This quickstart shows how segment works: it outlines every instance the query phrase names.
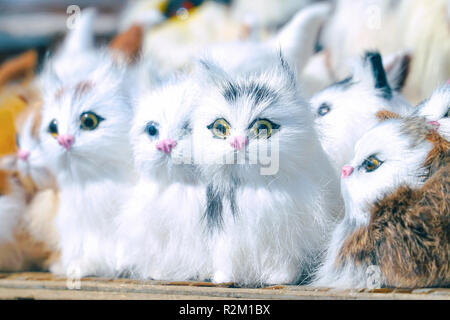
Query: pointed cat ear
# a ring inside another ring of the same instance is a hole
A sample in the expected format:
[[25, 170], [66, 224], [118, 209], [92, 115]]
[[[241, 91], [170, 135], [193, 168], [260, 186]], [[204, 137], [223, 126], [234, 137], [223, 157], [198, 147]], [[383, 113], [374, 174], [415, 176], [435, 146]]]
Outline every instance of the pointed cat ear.
[[379, 122], [383, 122], [390, 119], [399, 119], [402, 117], [398, 114], [384, 109], [385, 110], [380, 110], [380, 111], [376, 113], [376, 117], [381, 121]]
[[127, 30], [119, 34], [109, 43], [109, 47], [116, 59], [125, 60], [126, 63], [131, 64], [137, 61], [141, 52], [143, 39], [143, 30], [142, 26], [138, 25], [133, 25]]
[[70, 55], [85, 51], [94, 48], [94, 34], [93, 25], [98, 11], [94, 8], [88, 8], [81, 11], [78, 19], [73, 27], [66, 37], [59, 51], [59, 54], [64, 55]]
[[379, 52], [376, 51], [372, 52], [367, 51], [364, 55], [362, 59], [362, 63], [355, 64], [354, 68], [353, 79], [359, 82], [365, 83], [369, 86], [378, 91], [378, 94], [382, 97], [388, 100], [392, 99], [392, 90], [388, 82], [386, 74], [384, 68], [382, 58]]
[[331, 13], [331, 5], [327, 3], [320, 3], [308, 6], [298, 12], [291, 20], [288, 24], [281, 29], [276, 37], [271, 43], [272, 46], [276, 48], [281, 48], [284, 57], [296, 68], [297, 72], [301, 72], [309, 59], [313, 55], [318, 37], [320, 29]]
[[205, 59], [199, 59], [194, 65], [194, 69], [199, 76], [217, 85], [229, 81], [229, 76], [224, 69], [223, 69], [213, 61]]
[[6, 61], [0, 65], [0, 87], [14, 79], [32, 74], [33, 73], [37, 63], [37, 54], [36, 50], [30, 50], [23, 53], [18, 56]]
[[404, 52], [398, 53], [387, 56], [384, 62], [384, 68], [386, 72], [389, 84], [394, 91], [400, 92], [405, 85], [408, 76], [410, 71], [410, 65], [412, 57], [410, 53]]

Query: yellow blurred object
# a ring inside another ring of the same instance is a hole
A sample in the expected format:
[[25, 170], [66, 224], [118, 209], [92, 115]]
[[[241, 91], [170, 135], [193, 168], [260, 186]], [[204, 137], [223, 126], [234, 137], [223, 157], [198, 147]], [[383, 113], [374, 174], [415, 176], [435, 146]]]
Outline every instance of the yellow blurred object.
[[1, 108], [0, 111], [0, 156], [1, 156], [13, 153], [16, 151], [16, 146], [15, 137], [16, 133], [14, 123], [13, 111], [7, 108]]

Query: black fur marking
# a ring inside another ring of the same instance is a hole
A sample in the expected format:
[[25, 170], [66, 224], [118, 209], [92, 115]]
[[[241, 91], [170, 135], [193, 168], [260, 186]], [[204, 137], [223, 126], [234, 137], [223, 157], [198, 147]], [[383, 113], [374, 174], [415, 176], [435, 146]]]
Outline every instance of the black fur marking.
[[336, 82], [329, 86], [330, 87], [336, 87], [340, 89], [345, 90], [349, 89], [354, 84], [352, 75], [340, 81]]
[[382, 58], [379, 52], [366, 52], [364, 58], [365, 62], [370, 64], [375, 82], [375, 88], [381, 90], [381, 96], [389, 101], [392, 97], [392, 90], [388, 82], [382, 61]]
[[227, 197], [230, 204], [230, 207], [233, 217], [237, 217], [238, 215], [238, 208], [236, 204], [236, 190], [239, 186], [240, 183], [238, 179], [234, 178], [232, 178], [232, 185]]
[[248, 96], [254, 100], [255, 104], [259, 104], [266, 101], [272, 103], [278, 98], [276, 92], [265, 85], [255, 82], [251, 82], [247, 84], [234, 83], [228, 80], [225, 85], [224, 89], [222, 93], [225, 99], [230, 103], [234, 103], [239, 97]]
[[215, 229], [221, 229], [223, 222], [223, 215], [222, 217], [223, 208], [222, 199], [223, 197], [211, 184], [206, 187], [207, 205], [206, 210], [204, 216], [206, 219], [207, 229], [211, 231]]

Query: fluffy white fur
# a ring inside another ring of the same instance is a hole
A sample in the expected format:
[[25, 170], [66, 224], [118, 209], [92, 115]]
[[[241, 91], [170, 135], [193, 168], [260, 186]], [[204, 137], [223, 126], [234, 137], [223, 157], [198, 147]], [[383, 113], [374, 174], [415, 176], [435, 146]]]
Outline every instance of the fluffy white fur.
[[[352, 77], [340, 82], [335, 83], [315, 94], [310, 101], [311, 107], [315, 117], [314, 121], [322, 146], [338, 173], [343, 165], [347, 164], [349, 160], [353, 158], [354, 145], [365, 132], [378, 123], [376, 113], [384, 109], [401, 114], [408, 114], [412, 109], [398, 91], [392, 90], [392, 98], [384, 97], [381, 90], [375, 87], [375, 80], [370, 64], [362, 58], [354, 63], [353, 73]], [[321, 114], [323, 108], [328, 108], [328, 112]]]
[[[108, 52], [81, 45], [66, 45], [48, 62], [42, 78], [42, 89], [44, 102], [40, 135], [43, 150], [56, 177], [60, 190], [60, 206], [56, 221], [56, 225], [60, 238], [61, 264], [53, 270], [71, 276], [96, 275], [114, 275], [114, 220], [133, 180], [131, 148], [129, 144], [128, 135], [133, 114], [131, 91], [134, 79], [128, 75], [126, 67], [115, 61]], [[104, 119], [95, 130], [82, 130], [80, 123], [80, 115], [84, 112], [93, 112]], [[58, 137], [64, 134], [71, 134], [74, 139], [73, 145], [67, 150], [58, 143], [57, 138], [52, 136], [49, 131], [49, 125], [55, 119], [57, 123]], [[92, 38], [92, 15], [82, 15], [80, 25], [85, 27], [75, 29], [71, 32], [80, 33]], [[92, 43], [70, 33], [67, 39], [78, 39], [79, 43]], [[90, 19], [89, 23], [82, 19]]]
[[20, 152], [26, 152], [29, 154], [28, 159], [17, 157], [17, 168], [21, 176], [30, 178], [36, 188], [40, 190], [51, 188], [56, 189], [56, 181], [49, 169], [40, 142], [39, 134], [34, 133], [32, 127], [41, 115], [37, 110], [33, 110], [27, 117], [21, 128], [19, 128], [17, 136], [18, 141], [17, 141]]
[[268, 63], [270, 65], [274, 50], [280, 50], [285, 58], [295, 69], [296, 73], [300, 73], [314, 52], [314, 49], [320, 28], [330, 13], [331, 7], [326, 3], [321, 3], [309, 6], [296, 13], [294, 17], [275, 35], [266, 41], [254, 41], [250, 40], [246, 41], [227, 43], [211, 46], [207, 50], [210, 57], [215, 60], [223, 61], [227, 61], [227, 68], [237, 70], [243, 72], [265, 68]]
[[[418, 187], [423, 183], [421, 176], [426, 173], [422, 167], [428, 154], [432, 148], [432, 144], [426, 140], [424, 136], [418, 139], [409, 135], [403, 128], [407, 125], [403, 119], [389, 120], [381, 123], [364, 134], [358, 141], [355, 147], [355, 154], [353, 158], [348, 164], [355, 169], [350, 176], [341, 179], [342, 192], [345, 203], [345, 219], [336, 227], [323, 264], [317, 273], [313, 284], [317, 286], [348, 288], [362, 288], [368, 286], [368, 266], [356, 266], [350, 261], [342, 268], [337, 268], [335, 264], [336, 258], [346, 238], [359, 228], [368, 224], [370, 217], [370, 205], [403, 184], [413, 187]], [[374, 171], [368, 173], [362, 166], [364, 160], [375, 154], [379, 160], [383, 161], [382, 165]]]
[[[131, 272], [131, 277], [167, 280], [186, 280], [190, 279], [203, 280], [209, 278], [210, 274], [208, 266], [209, 261], [208, 244], [204, 236], [205, 230], [202, 216], [205, 205], [205, 187], [200, 184], [194, 165], [182, 161], [184, 157], [188, 157], [191, 149], [191, 120], [195, 97], [199, 93], [189, 78], [171, 81], [160, 88], [150, 91], [146, 90], [141, 94], [133, 124], [131, 135], [136, 169], [139, 173], [139, 181], [118, 220], [120, 242], [118, 256], [119, 269]], [[166, 139], [176, 141], [177, 145], [167, 154], [157, 148], [157, 143]], [[152, 137], [145, 128], [151, 121], [157, 127], [158, 133]]]
[[26, 207], [26, 193], [17, 179], [13, 177], [12, 172], [1, 170], [2, 179], [0, 187], [0, 244], [2, 244], [14, 241], [14, 233]]
[[415, 114], [426, 117], [430, 121], [436, 121], [439, 123], [438, 132], [439, 134], [448, 140], [450, 140], [450, 120], [449, 116], [450, 108], [450, 84], [447, 84], [440, 87], [434, 91], [430, 98], [418, 105], [414, 113]]
[[[218, 63], [205, 62], [204, 88], [193, 118], [193, 140], [195, 158], [208, 190], [208, 207], [222, 206], [222, 211], [206, 225], [209, 231], [204, 241], [211, 244], [213, 273], [212, 282], [236, 282], [242, 285], [254, 286], [279, 283], [296, 283], [313, 267], [319, 252], [323, 250], [329, 229], [338, 215], [341, 207], [338, 181], [322, 149], [312, 124], [312, 115], [307, 104], [298, 93], [292, 70], [279, 55], [274, 54], [263, 70], [246, 73], [226, 69], [227, 60]], [[273, 175], [261, 175], [260, 171], [266, 164], [249, 164], [249, 153], [253, 153], [264, 145], [265, 139], [250, 139], [247, 147], [238, 152], [229, 144], [235, 136], [250, 137], [251, 133], [248, 127], [256, 117], [268, 119], [280, 125], [280, 129], [270, 137], [271, 141], [279, 141], [279, 154], [272, 145], [268, 145], [268, 152], [273, 152], [272, 164], [280, 165]], [[216, 139], [207, 127], [218, 118], [226, 119], [230, 125], [230, 135], [225, 139]], [[224, 158], [237, 155], [246, 162], [235, 164], [216, 164]], [[236, 99], [230, 102], [225, 91], [232, 91], [236, 90]], [[267, 99], [263, 97], [265, 88], [268, 94]], [[204, 217], [208, 221], [207, 209]]]
[[324, 29], [322, 40], [324, 46], [330, 53], [330, 63], [332, 72], [339, 78], [344, 76], [349, 72], [347, 64], [348, 60], [366, 50], [378, 49], [385, 55], [392, 54], [400, 50], [409, 50], [413, 56], [410, 79], [406, 85], [404, 93], [410, 102], [416, 103], [431, 95], [436, 86], [448, 79], [450, 71], [450, 65], [448, 57], [450, 53], [450, 41], [448, 41], [450, 35], [448, 11], [450, 7], [448, 0], [425, 1], [421, 0], [356, 0], [352, 1], [344, 0], [337, 0], [334, 13]]

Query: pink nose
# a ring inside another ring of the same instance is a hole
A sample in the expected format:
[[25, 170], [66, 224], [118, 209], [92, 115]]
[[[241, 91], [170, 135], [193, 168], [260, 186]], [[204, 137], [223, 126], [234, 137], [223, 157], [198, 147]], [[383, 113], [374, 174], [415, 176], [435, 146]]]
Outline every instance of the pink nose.
[[230, 145], [235, 149], [239, 151], [243, 148], [248, 144], [248, 140], [246, 137], [236, 136], [234, 137], [232, 137], [231, 140]]
[[428, 123], [433, 126], [435, 131], [437, 131], [439, 129], [440, 125], [441, 124], [437, 121], [429, 121]]
[[75, 140], [73, 136], [69, 134], [62, 134], [64, 135], [59, 135], [57, 138], [58, 143], [68, 151], [69, 151], [72, 145], [74, 144]]
[[20, 159], [26, 162], [28, 159], [30, 155], [30, 152], [28, 151], [22, 150], [18, 150], [17, 155], [19, 158]]
[[156, 148], [160, 151], [164, 152], [165, 154], [169, 154], [173, 148], [177, 145], [177, 142], [173, 140], [169, 139], [164, 139], [166, 140], [161, 140], [156, 143]]
[[351, 166], [344, 166], [341, 170], [341, 177], [344, 178], [345, 178], [351, 175], [354, 170], [355, 169]]

